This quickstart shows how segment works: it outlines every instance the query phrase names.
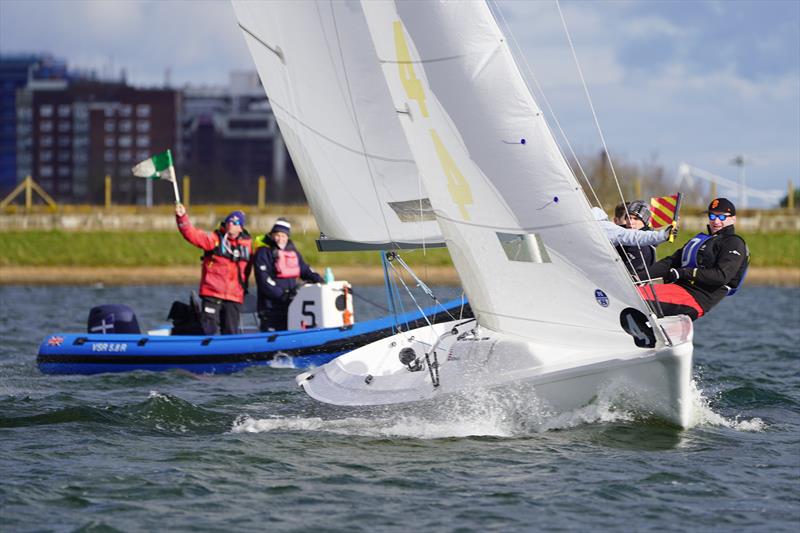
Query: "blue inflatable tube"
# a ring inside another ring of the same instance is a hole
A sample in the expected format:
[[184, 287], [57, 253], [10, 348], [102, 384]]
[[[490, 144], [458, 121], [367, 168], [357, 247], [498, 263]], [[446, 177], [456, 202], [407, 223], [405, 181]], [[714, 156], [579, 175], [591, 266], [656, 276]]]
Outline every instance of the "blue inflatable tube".
[[[418, 310], [397, 315], [357, 323], [351, 326], [295, 331], [218, 336], [153, 336], [138, 334], [89, 334], [59, 333], [47, 336], [40, 345], [36, 361], [40, 371], [46, 374], [91, 374], [140, 370], [158, 371], [181, 369], [196, 373], [229, 374], [256, 365], [302, 369], [321, 365], [346, 352], [393, 334], [398, 331], [398, 323], [403, 330], [424, 326], [428, 322]], [[440, 322], [462, 317], [472, 317], [472, 310], [461, 299], [425, 309], [424, 313], [429, 322]]]

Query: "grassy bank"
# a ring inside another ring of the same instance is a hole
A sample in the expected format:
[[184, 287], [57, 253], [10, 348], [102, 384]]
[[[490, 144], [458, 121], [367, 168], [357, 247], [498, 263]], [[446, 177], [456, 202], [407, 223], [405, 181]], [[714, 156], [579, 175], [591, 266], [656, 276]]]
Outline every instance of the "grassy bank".
[[[131, 231], [93, 232], [29, 231], [4, 232], [3, 237], [4, 244], [0, 249], [0, 266], [83, 267], [162, 267], [198, 265], [202, 251], [186, 242], [177, 231], [163, 232], [135, 232]], [[292, 238], [308, 263], [318, 269], [328, 266], [379, 266], [381, 262], [378, 252], [319, 253], [316, 248], [315, 236], [298, 234]], [[403, 257], [409, 264], [438, 266], [451, 264], [449, 255], [445, 249], [429, 249], [424, 253], [420, 250], [407, 252]]]
[[[98, 232], [20, 231], [3, 233], [3, 245], [0, 249], [0, 266], [83, 267], [164, 267], [197, 265], [202, 252], [183, 240], [177, 232]], [[752, 254], [752, 266], [765, 267], [800, 267], [800, 235], [793, 233], [754, 233], [744, 235]], [[379, 254], [375, 252], [317, 253], [314, 235], [295, 235], [294, 240], [308, 262], [318, 269], [328, 266], [380, 266]], [[449, 254], [443, 249], [429, 249], [424, 254], [421, 250], [405, 252], [403, 256], [411, 265], [445, 266], [450, 264]], [[679, 248], [693, 233], [684, 231], [677, 243], [666, 243], [658, 248], [660, 258]]]

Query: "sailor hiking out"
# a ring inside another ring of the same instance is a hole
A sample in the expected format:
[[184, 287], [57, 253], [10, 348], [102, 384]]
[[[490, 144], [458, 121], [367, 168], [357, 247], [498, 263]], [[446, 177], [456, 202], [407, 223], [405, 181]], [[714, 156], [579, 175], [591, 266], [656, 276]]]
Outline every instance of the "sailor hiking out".
[[[636, 279], [644, 280], [649, 278], [648, 272], [650, 267], [656, 262], [656, 247], [659, 243], [645, 245], [630, 245], [616, 244], [615, 248], [622, 258], [631, 275]], [[613, 223], [621, 227], [641, 231], [650, 232], [654, 230], [650, 227], [651, 213], [648, 204], [641, 200], [636, 200], [627, 204], [619, 204], [615, 209]], [[673, 235], [677, 235], [677, 229], [670, 225]], [[670, 233], [666, 233], [667, 239]]]
[[749, 250], [743, 238], [735, 233], [736, 211], [734, 204], [725, 198], [716, 198], [710, 204], [708, 210], [708, 233], [701, 233], [692, 238], [680, 249], [670, 256], [659, 261], [649, 270], [652, 278], [663, 277], [665, 285], [657, 285], [640, 287], [640, 291], [645, 299], [652, 301], [657, 298], [664, 315], [686, 314], [695, 320], [705, 314], [726, 296], [734, 294], [743, 282], [749, 262]]
[[244, 227], [245, 215], [240, 211], [233, 211], [224, 220], [218, 229], [212, 232], [206, 232], [193, 226], [183, 205], [178, 203], [175, 210], [178, 229], [186, 240], [204, 251], [202, 258], [202, 270], [199, 293], [201, 298], [200, 322], [205, 334], [212, 335], [221, 330], [222, 335], [240, 333], [240, 313], [247, 287], [252, 253], [252, 240]]
[[275, 223], [270, 232], [259, 239], [264, 245], [256, 250], [254, 259], [255, 277], [258, 294], [258, 311], [261, 331], [281, 331], [287, 329], [288, 313], [289, 307], [297, 292], [298, 278], [310, 283], [324, 283], [323, 278], [306, 263], [290, 238], [291, 224], [280, 217]]

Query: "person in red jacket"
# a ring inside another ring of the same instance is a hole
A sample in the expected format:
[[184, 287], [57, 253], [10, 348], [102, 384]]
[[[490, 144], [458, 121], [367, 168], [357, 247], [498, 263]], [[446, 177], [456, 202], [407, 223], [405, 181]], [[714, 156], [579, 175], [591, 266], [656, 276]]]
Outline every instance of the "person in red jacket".
[[192, 226], [183, 204], [177, 204], [175, 210], [178, 229], [188, 242], [204, 250], [199, 294], [202, 300], [200, 321], [205, 334], [214, 335], [221, 329], [222, 335], [240, 333], [240, 313], [247, 287], [247, 282], [250, 271], [250, 259], [253, 251], [251, 237], [244, 228], [245, 216], [242, 211], [233, 211], [224, 220], [218, 229], [212, 232], [206, 232]]

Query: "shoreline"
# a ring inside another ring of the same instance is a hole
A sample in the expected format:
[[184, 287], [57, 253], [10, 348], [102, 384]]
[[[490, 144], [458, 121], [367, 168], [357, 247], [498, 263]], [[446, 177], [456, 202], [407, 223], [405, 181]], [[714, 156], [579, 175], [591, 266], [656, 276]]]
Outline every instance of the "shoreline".
[[[189, 266], [147, 267], [78, 267], [62, 266], [54, 267], [8, 266], [0, 267], [0, 285], [147, 285], [180, 284], [192, 285], [199, 282], [200, 266]], [[794, 287], [800, 286], [800, 267], [751, 267], [747, 273], [746, 284], [751, 285]], [[359, 266], [337, 266], [333, 268], [336, 279], [346, 280], [355, 285], [380, 285], [384, 283], [383, 270], [380, 266]], [[454, 268], [449, 266], [430, 266], [421, 268], [416, 272], [426, 284], [460, 286], [459, 278]]]

